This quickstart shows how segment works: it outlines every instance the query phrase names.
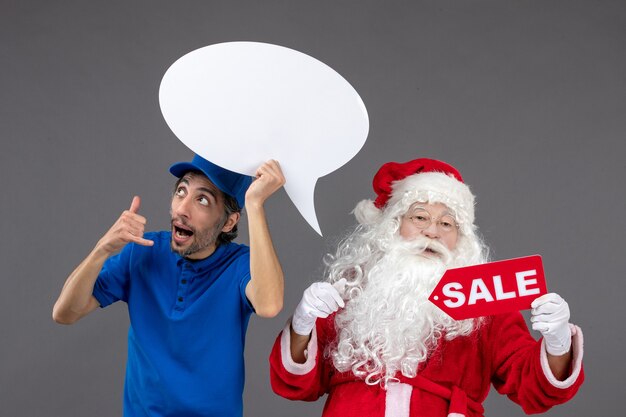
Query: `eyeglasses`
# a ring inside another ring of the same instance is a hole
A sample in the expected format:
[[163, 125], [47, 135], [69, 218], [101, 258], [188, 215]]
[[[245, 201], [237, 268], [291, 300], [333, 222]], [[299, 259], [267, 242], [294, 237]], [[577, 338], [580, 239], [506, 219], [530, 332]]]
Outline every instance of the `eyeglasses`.
[[418, 209], [411, 212], [407, 217], [418, 229], [427, 229], [434, 221], [439, 230], [445, 233], [449, 233], [456, 230], [459, 226], [454, 217], [449, 214], [445, 214], [437, 219], [433, 219], [430, 213], [424, 209]]

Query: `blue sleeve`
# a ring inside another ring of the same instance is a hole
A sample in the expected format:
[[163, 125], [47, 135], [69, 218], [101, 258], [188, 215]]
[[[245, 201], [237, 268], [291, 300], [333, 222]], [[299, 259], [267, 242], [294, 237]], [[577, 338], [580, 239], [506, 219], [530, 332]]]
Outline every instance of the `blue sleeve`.
[[131, 243], [126, 245], [120, 253], [106, 260], [94, 285], [93, 294], [100, 304], [101, 307], [105, 307], [117, 301], [121, 300], [127, 303], [128, 297], [128, 291], [130, 279], [130, 264], [131, 256], [134, 245]]
[[241, 276], [240, 285], [240, 294], [242, 302], [242, 308], [245, 313], [254, 313], [255, 311], [250, 301], [247, 297], [245, 291], [247, 286], [251, 279], [250, 268], [250, 259], [249, 252], [237, 259], [237, 276]]

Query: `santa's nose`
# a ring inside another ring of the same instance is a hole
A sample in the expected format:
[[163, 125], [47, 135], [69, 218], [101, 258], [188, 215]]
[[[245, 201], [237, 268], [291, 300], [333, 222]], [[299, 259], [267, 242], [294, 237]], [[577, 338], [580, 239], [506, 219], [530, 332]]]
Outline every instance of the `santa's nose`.
[[431, 222], [431, 223], [428, 227], [424, 228], [421, 232], [423, 235], [432, 239], [436, 239], [439, 238], [439, 234], [437, 224], [436, 222]]

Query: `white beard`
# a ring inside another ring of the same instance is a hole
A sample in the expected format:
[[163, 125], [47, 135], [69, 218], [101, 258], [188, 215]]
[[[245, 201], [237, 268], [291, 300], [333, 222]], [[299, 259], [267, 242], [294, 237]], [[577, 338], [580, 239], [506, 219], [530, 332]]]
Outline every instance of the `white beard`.
[[[457, 254], [452, 254], [440, 243], [421, 237], [410, 242], [398, 237], [390, 241], [382, 257], [367, 270], [363, 271], [363, 281], [349, 283], [344, 297], [349, 299], [344, 309], [337, 314], [335, 321], [338, 332], [337, 344], [329, 350], [335, 367], [342, 372], [351, 370], [358, 377], [364, 378], [368, 384], [381, 384], [384, 388], [398, 371], [407, 377], [414, 377], [417, 373], [418, 365], [426, 360], [443, 335], [447, 339], [470, 334], [476, 327], [480, 320], [455, 321], [439, 309], [427, 299], [446, 269], [456, 264]], [[421, 255], [426, 247], [431, 247], [439, 253], [440, 257]]]

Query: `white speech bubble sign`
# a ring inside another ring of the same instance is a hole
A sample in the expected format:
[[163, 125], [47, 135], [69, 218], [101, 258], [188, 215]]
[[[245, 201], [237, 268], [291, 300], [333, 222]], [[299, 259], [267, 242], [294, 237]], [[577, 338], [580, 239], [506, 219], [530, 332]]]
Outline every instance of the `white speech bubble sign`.
[[160, 106], [166, 122], [178, 139], [197, 154], [226, 169], [253, 176], [257, 168], [266, 160], [275, 159], [279, 161], [286, 179], [285, 190], [306, 221], [321, 235], [314, 204], [314, 190], [317, 179], [339, 168], [355, 156], [365, 143], [370, 128], [366, 107], [357, 92], [348, 82], [329, 66], [303, 53], [281, 46], [255, 42], [228, 42], [208, 46], [195, 50], [178, 59], [166, 72], [162, 80], [159, 93]]

